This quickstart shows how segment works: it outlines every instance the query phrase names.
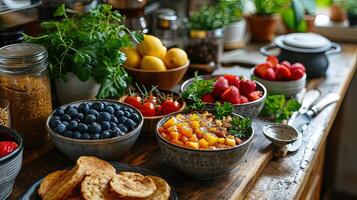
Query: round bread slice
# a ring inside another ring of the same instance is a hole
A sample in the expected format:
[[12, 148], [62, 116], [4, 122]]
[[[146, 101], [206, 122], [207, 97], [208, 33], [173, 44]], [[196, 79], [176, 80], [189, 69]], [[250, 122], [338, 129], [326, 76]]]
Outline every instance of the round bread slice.
[[119, 198], [131, 199], [136, 198], [146, 198], [153, 194], [156, 189], [156, 186], [153, 180], [138, 173], [128, 172], [120, 172], [119, 174], [115, 175], [112, 179], [109, 184], [111, 189], [114, 193], [116, 193]]
[[86, 177], [81, 184], [81, 189], [82, 197], [86, 200], [112, 200], [117, 199], [115, 195], [111, 192], [109, 187], [109, 183], [113, 176], [109, 176], [105, 174], [93, 174]]
[[154, 182], [157, 188], [156, 189], [152, 195], [151, 195], [147, 198], [144, 200], [168, 200], [170, 196], [170, 191], [171, 189], [167, 182], [163, 179], [159, 177], [155, 176], [146, 176], [150, 178], [151, 178]]
[[40, 186], [38, 190], [38, 193], [41, 198], [43, 198], [46, 193], [54, 186], [56, 182], [68, 172], [68, 170], [59, 170], [51, 173], [46, 176], [45, 177], [41, 182]]
[[77, 161], [77, 165], [84, 166], [86, 169], [86, 175], [96, 174], [101, 173], [105, 174], [109, 176], [114, 176], [116, 173], [116, 169], [109, 163], [105, 161], [92, 156], [81, 156]]

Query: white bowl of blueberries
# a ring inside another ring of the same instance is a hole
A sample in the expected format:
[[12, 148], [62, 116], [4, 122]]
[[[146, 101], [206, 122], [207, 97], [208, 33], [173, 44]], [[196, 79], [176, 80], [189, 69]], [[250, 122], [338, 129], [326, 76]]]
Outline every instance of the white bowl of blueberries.
[[90, 156], [95, 156], [107, 160], [117, 160], [134, 144], [138, 137], [143, 125], [143, 116], [137, 109], [130, 105], [110, 100], [83, 100], [64, 105], [55, 109], [50, 115], [47, 120], [46, 126], [53, 142], [59, 150], [71, 159], [76, 160], [81, 156], [85, 155]]

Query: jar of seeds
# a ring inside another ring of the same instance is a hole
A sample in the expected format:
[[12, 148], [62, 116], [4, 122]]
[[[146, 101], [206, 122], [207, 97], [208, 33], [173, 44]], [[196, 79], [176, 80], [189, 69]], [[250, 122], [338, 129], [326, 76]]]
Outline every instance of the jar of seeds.
[[50, 82], [47, 68], [48, 64], [48, 55], [46, 49], [41, 45], [26, 43], [20, 43], [5, 46], [0, 49], [0, 97], [8, 99], [10, 103], [11, 117], [11, 124], [12, 128], [21, 134], [24, 139], [24, 143], [28, 147], [34, 146], [45, 142], [48, 138], [46, 127], [46, 120], [52, 109]]
[[0, 124], [1, 126], [5, 126], [9, 128], [11, 128], [10, 125], [10, 116], [9, 101], [7, 99], [1, 98], [0, 99]]

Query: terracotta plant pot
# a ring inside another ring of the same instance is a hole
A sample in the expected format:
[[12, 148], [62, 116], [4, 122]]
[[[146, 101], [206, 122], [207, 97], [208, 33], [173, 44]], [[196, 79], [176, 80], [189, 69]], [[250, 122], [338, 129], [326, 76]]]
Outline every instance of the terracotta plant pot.
[[[313, 32], [315, 27], [315, 20], [316, 16], [314, 15], [308, 15], [306, 14], [305, 13], [303, 21], [304, 19], [307, 23], [307, 28], [306, 32]], [[286, 24], [284, 22], [283, 24], [285, 28], [285, 33], [289, 33], [300, 32], [293, 29], [288, 28]]]
[[277, 29], [278, 24], [280, 19], [280, 16], [276, 14], [272, 15], [248, 15], [246, 18], [250, 28], [251, 36], [251, 40], [253, 41], [264, 42], [268, 42], [272, 41], [274, 35]]
[[330, 20], [336, 22], [342, 22], [346, 20], [346, 14], [344, 10], [338, 5], [331, 5], [330, 10]]

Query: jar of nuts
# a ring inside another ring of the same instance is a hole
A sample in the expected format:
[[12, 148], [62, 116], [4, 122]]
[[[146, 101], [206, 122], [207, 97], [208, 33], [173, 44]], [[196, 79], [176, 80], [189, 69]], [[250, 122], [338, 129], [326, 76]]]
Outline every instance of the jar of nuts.
[[11, 124], [12, 128], [21, 134], [24, 139], [25, 146], [34, 146], [45, 142], [48, 138], [47, 132], [45, 126], [47, 117], [52, 112], [52, 105], [50, 83], [47, 67], [48, 65], [48, 54], [45, 48], [41, 45], [26, 43], [21, 43], [4, 46], [0, 50], [0, 97], [8, 99], [10, 103], [11, 117]]

